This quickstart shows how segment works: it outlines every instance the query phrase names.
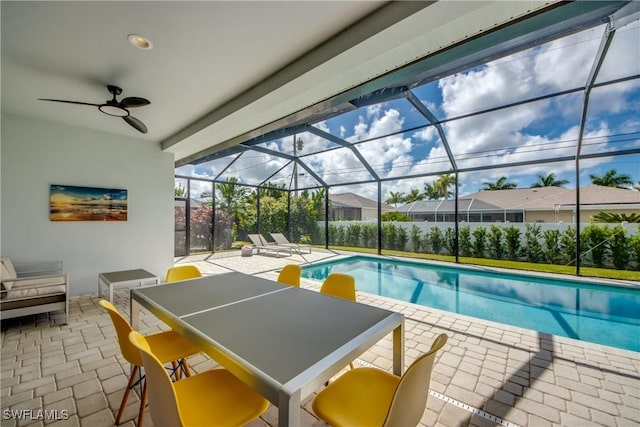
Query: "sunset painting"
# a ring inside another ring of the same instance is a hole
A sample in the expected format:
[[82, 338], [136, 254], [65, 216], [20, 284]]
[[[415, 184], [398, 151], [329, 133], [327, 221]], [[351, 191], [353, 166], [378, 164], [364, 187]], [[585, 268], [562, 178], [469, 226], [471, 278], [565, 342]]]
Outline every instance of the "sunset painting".
[[127, 190], [84, 187], [60, 185], [51, 185], [50, 192], [50, 221], [127, 221]]

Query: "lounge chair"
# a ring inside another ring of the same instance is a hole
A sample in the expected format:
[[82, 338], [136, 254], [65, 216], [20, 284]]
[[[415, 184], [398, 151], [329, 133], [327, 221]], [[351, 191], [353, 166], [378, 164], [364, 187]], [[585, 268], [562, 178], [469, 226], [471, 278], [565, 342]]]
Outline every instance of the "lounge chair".
[[290, 247], [297, 251], [300, 255], [302, 247], [308, 249], [308, 253], [311, 254], [311, 245], [301, 245], [297, 243], [293, 243], [289, 242], [287, 238], [281, 233], [270, 233], [271, 237], [273, 238], [277, 245], [285, 247]]
[[275, 244], [271, 244], [267, 243], [265, 239], [259, 234], [247, 234], [257, 252], [259, 255], [261, 250], [264, 250], [276, 253], [276, 257], [279, 257], [279, 252], [287, 252], [291, 255], [294, 248], [282, 246]]

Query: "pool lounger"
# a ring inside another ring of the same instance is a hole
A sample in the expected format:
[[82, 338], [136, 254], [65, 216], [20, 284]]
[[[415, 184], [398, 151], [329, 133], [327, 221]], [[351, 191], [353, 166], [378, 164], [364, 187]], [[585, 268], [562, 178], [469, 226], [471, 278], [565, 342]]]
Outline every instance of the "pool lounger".
[[302, 245], [297, 243], [293, 243], [289, 242], [287, 238], [281, 233], [270, 233], [271, 237], [273, 238], [277, 245], [287, 247], [293, 248], [298, 254], [302, 254], [301, 250], [303, 247], [307, 249], [309, 254], [311, 253], [311, 246], [309, 243], [308, 245], [304, 244]]
[[271, 244], [267, 243], [263, 237], [259, 234], [248, 234], [249, 238], [253, 244], [253, 247], [257, 249], [257, 252], [259, 255], [261, 250], [265, 250], [269, 252], [275, 252], [277, 257], [279, 257], [280, 252], [288, 252], [290, 257], [293, 252], [293, 248], [279, 245], [275, 244]]

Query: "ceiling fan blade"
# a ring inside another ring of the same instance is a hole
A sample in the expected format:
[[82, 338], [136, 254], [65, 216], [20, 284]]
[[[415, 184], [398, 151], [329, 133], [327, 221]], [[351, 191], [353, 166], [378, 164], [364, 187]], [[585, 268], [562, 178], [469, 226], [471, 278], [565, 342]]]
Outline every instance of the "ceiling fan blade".
[[101, 105], [99, 104], [90, 103], [75, 101], [62, 100], [52, 99], [37, 99], [40, 100], [55, 102], [66, 103], [72, 104], [85, 105], [86, 105], [98, 107]]
[[145, 106], [150, 104], [150, 101], [144, 98], [136, 97], [128, 97], [121, 100], [120, 103], [127, 108], [132, 108]]
[[125, 121], [137, 130], [142, 133], [147, 133], [147, 129], [146, 125], [136, 118], [131, 116], [130, 116], [123, 117], [124, 122]]

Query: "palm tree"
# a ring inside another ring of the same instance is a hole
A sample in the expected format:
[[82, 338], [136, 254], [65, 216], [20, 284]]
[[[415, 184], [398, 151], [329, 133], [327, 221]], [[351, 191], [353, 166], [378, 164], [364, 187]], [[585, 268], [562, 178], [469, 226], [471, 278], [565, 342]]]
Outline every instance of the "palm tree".
[[279, 185], [271, 182], [266, 182], [263, 186], [259, 188], [260, 197], [264, 197], [268, 196], [277, 199], [284, 197], [285, 193], [284, 189], [286, 188], [284, 184]]
[[628, 174], [624, 174], [618, 175], [616, 169], [611, 169], [601, 176], [594, 175], [590, 175], [590, 178], [593, 184], [596, 185], [613, 187], [622, 188], [628, 188], [625, 186], [632, 186], [633, 182]]
[[314, 210], [317, 214], [318, 219], [324, 218], [323, 212], [324, 212], [325, 201], [326, 191], [324, 188], [320, 188], [315, 192], [311, 194], [311, 203]]
[[432, 184], [428, 183], [424, 183], [424, 190], [423, 195], [429, 200], [436, 200], [440, 198], [440, 195], [438, 191], [435, 187], [435, 182]]
[[226, 183], [220, 183], [215, 186], [218, 194], [217, 200], [221, 209], [223, 209], [230, 214], [234, 214], [242, 207], [243, 207], [249, 194], [249, 190], [245, 186], [239, 185], [239, 180], [235, 177], [230, 177]]
[[425, 195], [420, 193], [418, 189], [412, 189], [410, 193], [404, 198], [405, 203], [408, 203], [416, 201], [423, 200], [425, 196], [423, 196]]
[[551, 186], [562, 187], [570, 182], [563, 179], [560, 180], [556, 179], [555, 173], [551, 173], [546, 176], [542, 175], [537, 175], [538, 181], [530, 186], [533, 188], [549, 187]]
[[385, 203], [394, 205], [394, 207], [397, 207], [397, 204], [400, 203], [404, 202], [404, 193], [402, 192], [396, 192], [390, 191], [390, 196], [389, 198], [385, 200]]
[[597, 214], [592, 216], [591, 220], [592, 222], [607, 223], [621, 223], [625, 221], [629, 223], [640, 223], [640, 214], [636, 213], [622, 213], [602, 212], [598, 212]]
[[[247, 211], [250, 193], [247, 187], [240, 185], [237, 177], [230, 177], [226, 183], [216, 184], [216, 199], [218, 206], [228, 214], [232, 218], [236, 226], [237, 231], [240, 227], [241, 214]], [[225, 235], [225, 248], [231, 248], [233, 238], [231, 230]]]
[[446, 200], [453, 195], [453, 192], [449, 190], [449, 187], [455, 184], [455, 177], [450, 174], [446, 174], [440, 176], [434, 183], [434, 189], [438, 192], [440, 196]]
[[513, 189], [517, 187], [517, 184], [512, 182], [507, 182], [507, 177], [502, 175], [495, 183], [487, 182], [483, 183], [484, 188], [482, 189], [491, 191], [498, 190]]

